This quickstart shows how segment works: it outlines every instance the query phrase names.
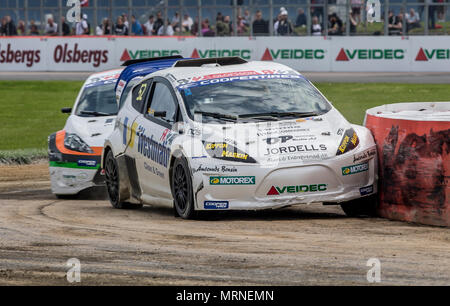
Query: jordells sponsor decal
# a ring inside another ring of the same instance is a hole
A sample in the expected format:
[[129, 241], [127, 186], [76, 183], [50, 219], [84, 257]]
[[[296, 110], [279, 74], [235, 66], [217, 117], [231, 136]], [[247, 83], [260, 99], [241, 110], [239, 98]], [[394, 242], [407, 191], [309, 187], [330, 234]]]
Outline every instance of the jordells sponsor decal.
[[192, 53], [191, 58], [204, 58], [225, 57], [231, 57], [238, 56], [242, 58], [247, 60], [251, 58], [252, 52], [250, 49], [196, 49], [198, 48], [194, 49]]
[[402, 49], [376, 49], [378, 48], [370, 49], [346, 49], [342, 48], [336, 58], [336, 61], [340, 61], [363, 60], [399, 60], [404, 59], [404, 55], [405, 51]]
[[415, 61], [420, 61], [439, 60], [449, 60], [450, 58], [450, 49], [432, 49], [420, 48], [415, 59]]
[[214, 176], [210, 177], [210, 185], [254, 185], [255, 183], [255, 176]]
[[301, 60], [305, 60], [324, 59], [325, 55], [325, 49], [272, 49], [266, 48], [261, 60], [266, 61], [270, 61], [282, 59]]
[[151, 58], [178, 55], [182, 54], [180, 50], [170, 49], [137, 49], [135, 50], [125, 49], [122, 54], [120, 61], [125, 61], [135, 59]]
[[343, 167], [342, 168], [342, 175], [344, 175], [344, 176], [358, 173], [366, 171], [369, 169], [369, 165], [368, 162], [365, 162], [365, 163]]
[[326, 191], [327, 189], [327, 184], [313, 184], [309, 185], [301, 185], [279, 186], [272, 186], [268, 192], [267, 195], [276, 195], [289, 194], [296, 193], [315, 192], [319, 192]]

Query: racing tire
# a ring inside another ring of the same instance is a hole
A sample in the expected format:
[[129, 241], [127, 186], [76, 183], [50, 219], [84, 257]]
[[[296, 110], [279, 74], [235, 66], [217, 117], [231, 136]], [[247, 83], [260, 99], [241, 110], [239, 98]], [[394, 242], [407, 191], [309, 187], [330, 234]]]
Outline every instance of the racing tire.
[[105, 162], [105, 179], [108, 197], [112, 206], [117, 209], [131, 209], [140, 208], [144, 205], [140, 204], [131, 204], [127, 202], [123, 201], [120, 191], [119, 169], [116, 161], [113, 155], [112, 151], [109, 151], [106, 157]]
[[362, 217], [364, 216], [369, 217], [373, 217], [377, 216], [376, 212], [377, 202], [377, 195], [373, 195], [368, 197], [364, 197], [340, 204], [342, 209], [348, 217]]
[[187, 161], [184, 157], [178, 157], [174, 162], [172, 169], [171, 187], [172, 191], [174, 207], [174, 213], [180, 217], [184, 219], [192, 219], [197, 218], [198, 214], [195, 210], [192, 183], [192, 177], [191, 177]]

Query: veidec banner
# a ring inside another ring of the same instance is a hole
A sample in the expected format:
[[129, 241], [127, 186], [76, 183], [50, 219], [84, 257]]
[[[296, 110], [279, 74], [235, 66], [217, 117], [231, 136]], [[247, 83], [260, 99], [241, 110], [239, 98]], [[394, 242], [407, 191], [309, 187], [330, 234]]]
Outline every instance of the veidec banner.
[[370, 37], [366, 36], [354, 37], [276, 37], [207, 37], [203, 38], [191, 37], [105, 37], [88, 36], [84, 37], [0, 37], [0, 71], [100, 71], [119, 67], [125, 60], [176, 55], [181, 55], [185, 57], [200, 58], [239, 56], [247, 60], [275, 61], [289, 66], [300, 71], [395, 71], [450, 71], [450, 37], [422, 36], [406, 37]]

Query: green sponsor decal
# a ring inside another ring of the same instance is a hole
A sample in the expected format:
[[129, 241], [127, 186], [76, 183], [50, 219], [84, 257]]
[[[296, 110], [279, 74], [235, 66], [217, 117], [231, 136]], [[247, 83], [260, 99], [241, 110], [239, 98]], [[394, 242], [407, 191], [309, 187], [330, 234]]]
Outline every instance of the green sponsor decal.
[[342, 168], [342, 175], [344, 176], [358, 173], [366, 171], [369, 169], [369, 163], [367, 162], [359, 164], [343, 167]]
[[326, 191], [327, 189], [327, 184], [312, 184], [310, 185], [298, 185], [284, 186], [280, 187], [276, 186], [275, 188], [278, 193], [278, 194], [289, 193], [294, 193], [311, 192], [315, 192]]
[[163, 57], [168, 56], [179, 55], [181, 54], [180, 50], [135, 50], [137, 51], [128, 50], [129, 55], [131, 59], [141, 59], [146, 58]]
[[323, 59], [325, 55], [325, 50], [321, 49], [281, 49], [275, 50], [271, 49], [270, 52], [274, 60], [275, 59]]
[[198, 50], [198, 55], [200, 58], [204, 58], [225, 57], [231, 57], [238, 56], [242, 58], [247, 60], [251, 58], [251, 53], [252, 53], [250, 49], [208, 49], [204, 50]]
[[80, 166], [75, 162], [64, 162], [50, 161], [49, 163], [50, 167], [58, 167], [71, 168], [82, 169], [91, 170], [95, 170], [100, 168], [100, 164], [95, 165], [97, 166], [90, 167], [84, 166]]
[[349, 59], [355, 59], [355, 58], [360, 60], [375, 59], [403, 59], [404, 57], [404, 50], [402, 49], [355, 49], [351, 51], [349, 50], [345, 50], [347, 55]]
[[255, 176], [212, 176], [214, 177], [210, 177], [210, 185], [254, 185], [255, 183]]
[[450, 49], [433, 49], [430, 51], [429, 51], [426, 49], [424, 50], [428, 59], [434, 59], [432, 58], [441, 59], [449, 59], [450, 57]]

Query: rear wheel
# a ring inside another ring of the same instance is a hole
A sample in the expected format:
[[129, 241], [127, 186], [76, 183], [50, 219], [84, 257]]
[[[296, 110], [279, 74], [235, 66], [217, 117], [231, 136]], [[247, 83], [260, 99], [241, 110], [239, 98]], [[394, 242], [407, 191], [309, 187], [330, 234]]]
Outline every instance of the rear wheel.
[[196, 214], [194, 206], [194, 202], [192, 186], [192, 179], [186, 159], [184, 157], [180, 157], [175, 160], [172, 170], [172, 177], [171, 184], [172, 192], [174, 200], [174, 212], [180, 217], [184, 219], [190, 219], [195, 218]]
[[107, 191], [110, 202], [113, 207], [118, 209], [141, 208], [143, 204], [131, 204], [124, 201], [121, 196], [120, 191], [119, 169], [116, 161], [111, 150], [107, 154], [105, 161], [105, 179]]
[[341, 204], [341, 207], [347, 216], [352, 217], [358, 217], [365, 216], [372, 217], [376, 216], [377, 196], [373, 194], [372, 196], [360, 198]]

